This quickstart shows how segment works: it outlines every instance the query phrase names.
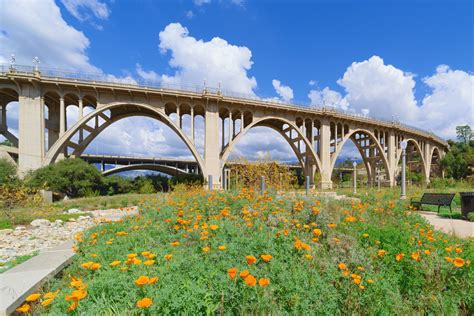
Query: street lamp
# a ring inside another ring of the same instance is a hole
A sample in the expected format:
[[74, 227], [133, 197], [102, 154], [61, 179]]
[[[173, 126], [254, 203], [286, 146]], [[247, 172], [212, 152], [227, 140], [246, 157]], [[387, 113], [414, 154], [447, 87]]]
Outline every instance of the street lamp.
[[402, 162], [401, 181], [401, 192], [400, 199], [406, 199], [406, 150], [408, 142], [405, 140], [403, 141], [401, 141], [400, 144], [402, 151]]
[[357, 188], [356, 190], [357, 184], [357, 178], [356, 180], [357, 175], [357, 171], [356, 166], [357, 168], [357, 162], [355, 161], [353, 161], [353, 194], [355, 195], [357, 192]]

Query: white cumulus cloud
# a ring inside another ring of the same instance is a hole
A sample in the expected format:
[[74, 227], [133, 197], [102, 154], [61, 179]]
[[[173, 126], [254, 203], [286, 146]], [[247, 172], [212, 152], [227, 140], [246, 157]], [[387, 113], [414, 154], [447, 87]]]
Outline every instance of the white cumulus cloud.
[[369, 109], [371, 116], [389, 119], [393, 118], [402, 120], [411, 121], [418, 117], [419, 111], [413, 92], [415, 86], [415, 82], [412, 74], [406, 73], [399, 69], [391, 65], [386, 65], [381, 57], [373, 56], [367, 60], [360, 62], [354, 62], [347, 69], [342, 78], [337, 81], [345, 90], [347, 94], [344, 98], [351, 108], [358, 112], [364, 109]]
[[222, 89], [238, 93], [255, 95], [253, 90], [257, 85], [256, 79], [249, 76], [247, 72], [251, 67], [253, 63], [251, 60], [252, 54], [249, 48], [232, 45], [225, 40], [218, 37], [215, 37], [209, 41], [199, 40], [189, 35], [188, 29], [177, 23], [170, 23], [164, 30], [159, 33], [160, 42], [159, 46], [162, 53], [171, 52], [171, 58], [168, 64], [172, 67], [177, 69], [174, 75], [161, 75], [162, 82], [166, 84], [184, 86], [202, 86], [205, 79], [208, 87], [217, 87], [221, 84]]
[[59, 8], [52, 0], [34, 1], [20, 0], [16, 1], [0, 0], [0, 59], [9, 60], [11, 54], [15, 54], [18, 64], [32, 65], [32, 57], [38, 56], [42, 65], [51, 67], [64, 68], [72, 68], [78, 70], [93, 72], [101, 71], [90, 63], [86, 51], [90, 44], [89, 39], [81, 32], [71, 26], [63, 19]]
[[288, 86], [282, 85], [280, 81], [275, 79], [273, 79], [272, 82], [272, 84], [274, 88], [277, 93], [282, 99], [285, 102], [290, 102], [293, 98], [294, 97], [292, 88]]
[[327, 106], [332, 107], [340, 108], [346, 110], [348, 106], [346, 99], [343, 98], [339, 92], [330, 89], [329, 87], [325, 87], [324, 89], [320, 90], [314, 89], [309, 91], [308, 97], [310, 100], [310, 106], [315, 107]]

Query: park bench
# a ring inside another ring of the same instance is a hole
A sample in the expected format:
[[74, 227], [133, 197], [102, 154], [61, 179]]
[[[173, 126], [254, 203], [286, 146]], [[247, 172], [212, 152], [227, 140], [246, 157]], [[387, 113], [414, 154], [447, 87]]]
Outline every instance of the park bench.
[[411, 205], [415, 207], [421, 209], [422, 204], [431, 205], [437, 205], [438, 207], [438, 212], [439, 214], [440, 207], [443, 206], [449, 207], [451, 213], [451, 204], [453, 199], [455, 195], [454, 193], [424, 193], [420, 200], [416, 201], [412, 199], [411, 201]]

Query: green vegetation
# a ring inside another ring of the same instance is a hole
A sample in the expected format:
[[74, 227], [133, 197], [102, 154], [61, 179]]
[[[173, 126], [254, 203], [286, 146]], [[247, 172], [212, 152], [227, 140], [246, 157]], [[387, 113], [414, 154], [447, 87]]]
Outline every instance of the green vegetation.
[[16, 175], [17, 171], [16, 166], [6, 159], [4, 158], [0, 158], [0, 185], [6, 184], [16, 180]]
[[471, 239], [460, 240], [435, 231], [415, 212], [411, 211], [390, 192], [363, 195], [363, 203], [353, 204], [287, 195], [258, 195], [251, 191], [231, 192], [208, 192], [195, 190], [188, 192], [181, 191], [146, 200], [141, 206], [141, 214], [116, 223], [103, 224], [77, 237], [78, 243], [77, 257], [61, 276], [45, 286], [42, 293], [59, 291], [54, 299], [46, 308], [35, 302], [35, 312], [59, 315], [71, 309], [80, 314], [113, 314], [125, 312], [132, 314], [362, 314], [377, 315], [400, 314], [455, 314], [468, 315], [474, 313], [474, 268], [474, 243]]

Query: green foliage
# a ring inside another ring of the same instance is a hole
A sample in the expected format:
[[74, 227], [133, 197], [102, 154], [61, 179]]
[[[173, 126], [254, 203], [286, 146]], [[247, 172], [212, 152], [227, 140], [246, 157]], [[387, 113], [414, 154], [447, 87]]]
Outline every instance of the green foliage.
[[140, 182], [139, 193], [142, 194], [150, 194], [155, 193], [155, 188], [153, 185], [153, 184], [152, 180], [145, 178]]
[[455, 142], [449, 141], [450, 151], [445, 155], [441, 161], [441, 164], [447, 176], [455, 179], [459, 179], [464, 178], [470, 174], [469, 166], [474, 167], [474, 144], [471, 142], [467, 144], [463, 142]]
[[5, 184], [11, 183], [11, 182], [16, 180], [16, 176], [17, 170], [16, 166], [6, 159], [4, 158], [0, 158], [0, 185]]
[[204, 184], [204, 180], [202, 176], [203, 175], [193, 174], [180, 174], [174, 176], [169, 179], [169, 185], [173, 187], [177, 185], [177, 184], [198, 185], [202, 185]]
[[90, 190], [99, 190], [102, 185], [103, 178], [100, 172], [97, 168], [78, 158], [70, 158], [59, 161], [53, 164], [36, 170], [30, 174], [26, 182], [33, 187], [47, 189], [54, 191], [63, 193], [70, 197], [84, 196]]
[[[474, 267], [468, 260], [474, 260], [474, 245], [471, 239], [461, 240], [433, 230], [419, 215], [409, 210], [398, 199], [398, 194], [370, 194], [359, 204], [296, 197], [292, 195], [259, 195], [247, 190], [238, 192], [207, 192], [195, 190], [190, 192], [176, 191], [169, 195], [148, 199], [140, 206], [141, 214], [115, 223], [106, 223], [84, 233], [74, 261], [64, 272], [62, 278], [52, 281], [43, 291], [60, 291], [54, 302], [43, 310], [41, 306], [33, 313], [64, 314], [71, 302], [63, 299], [73, 291], [70, 286], [71, 277], [80, 278], [87, 286], [87, 297], [82, 300], [74, 313], [88, 315], [121, 313], [159, 315], [201, 314], [340, 315], [472, 315], [474, 311]], [[270, 278], [268, 287], [248, 286], [238, 273], [233, 281], [228, 274], [228, 268], [236, 267], [239, 272], [246, 270], [257, 279]], [[138, 286], [133, 282], [141, 275], [160, 278], [157, 284]], [[152, 298], [153, 304], [146, 310], [137, 309], [136, 302], [145, 297]], [[100, 263], [101, 267], [95, 272], [80, 265], [91, 261]], [[146, 259], [145, 251], [152, 253], [154, 262], [148, 266], [143, 264]], [[451, 260], [456, 257], [463, 258], [463, 267], [457, 267], [445, 257]], [[126, 263], [130, 254], [136, 254], [141, 264]], [[270, 254], [274, 258], [269, 262], [263, 262], [261, 254]], [[248, 264], [245, 257], [251, 255], [256, 257], [255, 264]], [[307, 244], [307, 248], [297, 248], [297, 240]], [[313, 231], [316, 227], [322, 230], [316, 240]], [[121, 261], [115, 268], [109, 265], [115, 260]], [[395, 256], [401, 253], [405, 255], [399, 262]], [[174, 255], [169, 261], [164, 258], [167, 254]], [[344, 263], [348, 268], [340, 268], [339, 263]], [[420, 257], [413, 260], [412, 255], [417, 253]], [[360, 278], [360, 285], [355, 282], [356, 276]], [[226, 246], [224, 250], [217, 247]]]

